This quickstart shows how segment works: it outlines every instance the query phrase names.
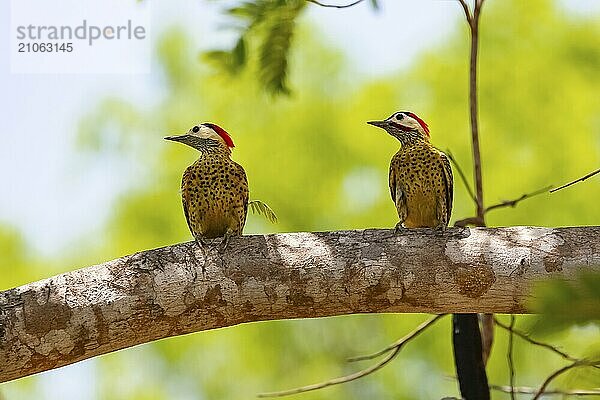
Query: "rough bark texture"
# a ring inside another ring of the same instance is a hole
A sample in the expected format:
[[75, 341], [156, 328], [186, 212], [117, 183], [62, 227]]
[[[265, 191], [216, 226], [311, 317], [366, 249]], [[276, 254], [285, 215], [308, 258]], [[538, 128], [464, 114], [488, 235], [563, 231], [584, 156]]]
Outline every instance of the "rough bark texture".
[[389, 230], [344, 231], [319, 233], [296, 233], [233, 238], [224, 254], [211, 247], [204, 253], [192, 242], [142, 252], [98, 265], [66, 273], [0, 293], [0, 383], [131, 346], [175, 335], [263, 320], [320, 317], [354, 313], [409, 312], [445, 313], [466, 312], [524, 313], [528, 290], [534, 281], [559, 276], [568, 279], [582, 269], [600, 271], [600, 227], [552, 228], [513, 227], [509, 228], [452, 228], [444, 232], [425, 229], [413, 229], [397, 234]]

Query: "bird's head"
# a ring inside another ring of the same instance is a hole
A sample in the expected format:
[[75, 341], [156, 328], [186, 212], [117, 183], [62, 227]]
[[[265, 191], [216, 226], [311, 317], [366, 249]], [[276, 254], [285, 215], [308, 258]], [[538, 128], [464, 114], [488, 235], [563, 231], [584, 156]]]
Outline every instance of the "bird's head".
[[369, 121], [368, 124], [384, 129], [391, 135], [395, 137], [403, 144], [405, 144], [421, 140], [422, 141], [429, 141], [429, 129], [426, 123], [414, 113], [406, 111], [401, 111], [393, 114], [385, 120], [377, 121]]
[[183, 143], [192, 147], [202, 152], [214, 152], [225, 151], [228, 155], [234, 146], [234, 144], [229, 134], [222, 128], [216, 124], [208, 123], [203, 123], [192, 127], [188, 132], [184, 134], [165, 137], [164, 139]]

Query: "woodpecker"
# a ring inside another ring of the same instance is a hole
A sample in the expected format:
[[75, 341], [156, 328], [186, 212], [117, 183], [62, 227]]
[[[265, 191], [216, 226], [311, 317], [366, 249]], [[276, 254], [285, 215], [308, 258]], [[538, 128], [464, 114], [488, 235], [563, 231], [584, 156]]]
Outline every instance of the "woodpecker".
[[448, 157], [442, 152], [431, 145], [428, 125], [414, 113], [405, 111], [395, 113], [385, 120], [368, 122], [368, 124], [384, 129], [389, 134], [399, 140], [401, 144], [400, 150], [392, 157], [389, 172], [389, 185], [391, 197], [395, 204], [399, 218], [396, 229], [426, 227], [445, 229], [448, 225], [452, 209], [453, 195], [453, 178], [451, 166]]
[[197, 243], [202, 247], [208, 239], [223, 237], [222, 244], [226, 247], [230, 236], [241, 236], [245, 223], [247, 214], [249, 194], [247, 177], [243, 167], [230, 158], [231, 152], [234, 144], [229, 134], [223, 128], [209, 122], [193, 126], [186, 134], [165, 137], [166, 140], [179, 142], [187, 145], [201, 152], [200, 157], [185, 170], [182, 179], [181, 188], [183, 207], [188, 226]]

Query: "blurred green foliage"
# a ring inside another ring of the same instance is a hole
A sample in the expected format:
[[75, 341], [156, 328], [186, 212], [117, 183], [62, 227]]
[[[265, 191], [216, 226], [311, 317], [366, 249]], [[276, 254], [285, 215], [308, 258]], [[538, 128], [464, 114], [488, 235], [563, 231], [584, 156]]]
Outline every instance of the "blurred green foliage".
[[229, 51], [217, 50], [209, 51], [204, 54], [205, 59], [228, 73], [235, 74], [241, 71], [246, 64], [247, 56], [247, 39], [259, 37], [260, 41], [260, 53], [259, 62], [260, 80], [268, 91], [273, 94], [284, 93], [289, 94], [289, 90], [286, 80], [288, 65], [288, 57], [296, 24], [296, 20], [308, 2], [304, 0], [255, 0], [253, 1], [242, 1], [238, 6], [228, 9], [226, 13], [241, 21], [243, 26], [241, 34], [234, 47]]
[[[6, 288], [44, 277], [61, 266], [80, 266], [151, 248], [191, 239], [181, 209], [179, 190], [181, 173], [198, 155], [188, 148], [163, 142], [163, 135], [185, 131], [198, 122], [215, 121], [231, 132], [236, 146], [232, 157], [247, 169], [252, 197], [266, 201], [276, 212], [280, 223], [272, 225], [260, 217], [250, 215], [245, 233], [330, 230], [393, 226], [397, 218], [387, 190], [387, 163], [399, 144], [382, 131], [366, 126], [365, 120], [386, 117], [398, 109], [412, 109], [430, 123], [433, 143], [442, 149], [450, 148], [467, 174], [471, 176], [467, 96], [468, 40], [466, 24], [461, 24], [445, 42], [425, 53], [410, 69], [373, 81], [362, 81], [336, 50], [323, 46], [308, 23], [299, 20], [285, 73], [260, 74], [262, 62], [282, 63], [260, 55], [266, 36], [257, 30], [236, 44], [231, 56], [212, 55], [213, 61], [230, 65], [236, 74], [219, 74], [196, 59], [197, 50], [183, 32], [175, 28], [163, 37], [157, 50], [163, 73], [164, 97], [148, 110], [115, 98], [100, 100], [96, 111], [82, 118], [79, 145], [92, 157], [102, 151], [132, 159], [140, 168], [136, 183], [117, 203], [100, 242], [82, 238], [84, 245], [64, 260], [34, 260], [18, 234], [9, 230], [0, 231], [1, 266], [0, 287]], [[481, 28], [480, 111], [485, 196], [488, 204], [551, 184], [559, 184], [582, 175], [600, 164], [600, 46], [600, 26], [595, 19], [568, 17], [551, 0], [507, 0], [486, 2]], [[377, 350], [411, 329], [425, 317], [413, 315], [369, 315], [310, 320], [257, 323], [174, 338], [101, 357], [97, 363], [99, 399], [247, 399], [262, 391], [283, 389], [349, 373], [359, 366], [344, 362], [347, 357]], [[404, 399], [438, 398], [457, 394], [456, 384], [443, 376], [453, 374], [449, 321], [444, 321], [406, 347], [398, 360], [367, 379], [301, 396], [306, 399], [345, 399], [386, 398], [399, 392]], [[489, 225], [531, 225], [554, 226], [595, 224], [600, 220], [600, 185], [594, 179], [554, 194], [537, 196], [511, 209], [496, 210], [489, 215]], [[516, 351], [517, 384], [535, 386], [551, 371], [564, 364], [553, 355], [517, 340]], [[586, 325], [559, 331], [552, 338], [575, 356], [583, 354], [585, 345], [598, 346], [599, 327]], [[490, 383], [508, 383], [505, 336], [500, 332], [488, 367]], [[35, 376], [2, 386], [9, 398], [40, 398]], [[562, 387], [592, 387], [600, 376], [594, 371], [581, 375], [569, 374], [557, 381]], [[473, 205], [460, 182], [456, 184], [454, 220], [472, 214]], [[265, 86], [286, 91], [288, 78], [294, 84], [293, 96], [275, 99], [261, 90]], [[288, 52], [289, 36], [277, 39]], [[550, 308], [571, 300], [560, 297]], [[278, 21], [265, 21], [264, 30]], [[525, 327], [531, 317], [523, 317]]]
[[[248, 42], [257, 44], [258, 49], [252, 49], [259, 53], [257, 66], [260, 81], [268, 93], [275, 95], [291, 93], [287, 81], [288, 69], [288, 59], [291, 53], [293, 37], [296, 29], [297, 21], [309, 3], [304, 0], [251, 0], [249, 1], [240, 1], [238, 5], [225, 10], [225, 14], [233, 18], [232, 26], [240, 30], [240, 35], [235, 44], [230, 50], [213, 50], [203, 53], [203, 59], [217, 68], [222, 72], [233, 75], [240, 73], [247, 64], [248, 56]], [[377, 0], [370, 0], [371, 7], [376, 10], [379, 6]]]
[[581, 272], [575, 280], [556, 279], [537, 283], [530, 305], [531, 309], [538, 313], [542, 314], [533, 327], [537, 333], [550, 333], [558, 331], [574, 324], [586, 324], [590, 322], [600, 323], [600, 274], [589, 272]]

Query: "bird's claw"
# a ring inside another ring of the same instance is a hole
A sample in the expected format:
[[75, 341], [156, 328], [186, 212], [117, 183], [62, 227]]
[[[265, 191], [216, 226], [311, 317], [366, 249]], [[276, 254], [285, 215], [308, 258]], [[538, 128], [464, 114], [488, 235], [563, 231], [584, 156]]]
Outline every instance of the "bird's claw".
[[231, 235], [227, 234], [222, 238], [220, 245], [219, 243], [219, 245], [218, 249], [221, 254], [225, 252], [226, 251], [230, 241]]
[[199, 247], [199, 248], [203, 250], [208, 244], [209, 246], [209, 242], [203, 238], [199, 236], [196, 236], [194, 237], [195, 241]]
[[403, 225], [403, 223], [402, 222], [398, 222], [396, 225], [394, 230], [396, 234], [400, 233], [406, 229]]

